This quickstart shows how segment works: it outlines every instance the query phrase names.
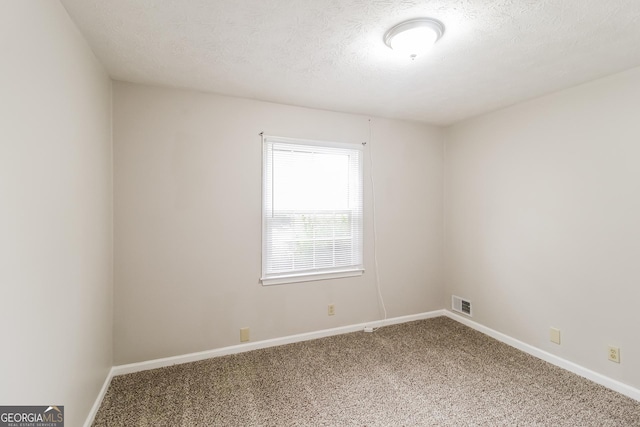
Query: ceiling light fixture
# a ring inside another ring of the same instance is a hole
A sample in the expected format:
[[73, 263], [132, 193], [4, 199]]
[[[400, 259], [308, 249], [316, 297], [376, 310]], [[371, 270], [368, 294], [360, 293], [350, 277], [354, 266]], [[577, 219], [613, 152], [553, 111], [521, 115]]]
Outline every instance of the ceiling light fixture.
[[399, 23], [387, 31], [384, 36], [384, 41], [387, 46], [394, 50], [407, 55], [413, 60], [417, 55], [425, 52], [437, 41], [441, 38], [444, 33], [445, 28], [441, 21], [431, 18], [417, 18]]

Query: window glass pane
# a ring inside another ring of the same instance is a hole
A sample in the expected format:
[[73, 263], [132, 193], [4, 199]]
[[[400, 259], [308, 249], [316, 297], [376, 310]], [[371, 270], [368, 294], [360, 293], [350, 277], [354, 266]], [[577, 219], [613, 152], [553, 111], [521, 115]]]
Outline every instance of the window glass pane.
[[321, 210], [347, 209], [349, 205], [349, 156], [341, 154], [335, 155], [294, 151], [286, 151], [279, 149], [273, 152], [273, 209], [284, 211]]

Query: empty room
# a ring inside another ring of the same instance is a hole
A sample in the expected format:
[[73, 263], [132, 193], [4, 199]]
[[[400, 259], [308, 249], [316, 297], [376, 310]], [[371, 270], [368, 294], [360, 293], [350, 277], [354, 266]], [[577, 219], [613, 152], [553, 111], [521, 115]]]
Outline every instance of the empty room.
[[402, 0], [3, 0], [0, 4], [0, 337], [0, 426], [640, 426], [640, 108], [640, 3], [636, 0]]

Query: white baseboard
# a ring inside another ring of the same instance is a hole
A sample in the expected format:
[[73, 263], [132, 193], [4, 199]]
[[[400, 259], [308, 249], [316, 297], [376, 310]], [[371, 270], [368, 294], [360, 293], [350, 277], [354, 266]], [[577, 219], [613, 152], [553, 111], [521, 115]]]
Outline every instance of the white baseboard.
[[84, 427], [91, 427], [91, 426], [100, 407], [108, 389], [112, 379], [114, 375], [114, 368], [112, 367], [109, 372], [99, 393], [90, 411], [84, 424]]
[[382, 321], [375, 321], [300, 334], [242, 344], [194, 353], [123, 365], [115, 366], [112, 371], [114, 377], [115, 376], [191, 362], [217, 357], [287, 344], [299, 342], [352, 332], [363, 331], [365, 327], [371, 327], [375, 328], [379, 327], [436, 317], [445, 315], [445, 309], [428, 312], [392, 318]]
[[493, 338], [538, 358], [590, 380], [596, 383], [620, 393], [640, 402], [640, 390], [574, 363], [511, 337], [475, 322], [463, 316], [459, 315], [447, 310], [442, 310], [444, 315], [467, 326]]

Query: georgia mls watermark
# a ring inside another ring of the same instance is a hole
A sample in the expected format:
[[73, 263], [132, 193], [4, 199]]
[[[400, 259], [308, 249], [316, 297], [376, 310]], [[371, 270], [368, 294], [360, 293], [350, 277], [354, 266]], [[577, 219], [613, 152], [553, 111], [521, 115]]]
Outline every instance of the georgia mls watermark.
[[64, 406], [0, 406], [0, 427], [64, 427]]

